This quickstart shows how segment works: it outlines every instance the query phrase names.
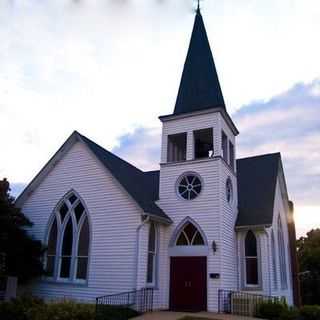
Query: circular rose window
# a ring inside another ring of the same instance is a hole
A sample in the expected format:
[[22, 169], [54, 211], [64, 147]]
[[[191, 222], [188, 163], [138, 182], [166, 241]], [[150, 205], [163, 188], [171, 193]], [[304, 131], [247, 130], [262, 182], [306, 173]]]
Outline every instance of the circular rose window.
[[193, 173], [188, 173], [179, 178], [177, 185], [177, 190], [180, 196], [185, 199], [187, 200], [191, 200], [195, 198], [200, 194], [202, 187], [200, 177]]

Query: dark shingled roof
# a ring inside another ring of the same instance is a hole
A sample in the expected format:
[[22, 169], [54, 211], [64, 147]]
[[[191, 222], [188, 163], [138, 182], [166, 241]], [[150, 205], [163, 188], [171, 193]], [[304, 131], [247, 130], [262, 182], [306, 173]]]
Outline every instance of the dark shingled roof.
[[277, 179], [281, 158], [280, 153], [275, 153], [246, 158], [237, 160], [238, 201], [239, 212], [235, 227], [259, 225], [271, 225], [273, 217], [274, 201]]
[[155, 202], [159, 197], [159, 171], [144, 172], [135, 167], [112, 153], [106, 150], [94, 142], [82, 135], [77, 133], [81, 139], [102, 163], [106, 167], [122, 186], [138, 204], [143, 210], [146, 213], [157, 216], [170, 222], [171, 220]]
[[[281, 159], [280, 153], [275, 153], [246, 158], [237, 160], [238, 201], [238, 206], [239, 210], [236, 223], [236, 227], [264, 225], [271, 225], [273, 217], [273, 209], [277, 178]], [[78, 133], [82, 140], [106, 167], [145, 212], [157, 216], [170, 222], [171, 220], [155, 202], [159, 199], [159, 171], [154, 171], [144, 172], [108, 151], [84, 136]]]
[[193, 30], [181, 80], [174, 112], [175, 115], [185, 113], [219, 107], [225, 108], [225, 104], [220, 86], [216, 69], [203, 21], [200, 10], [197, 10]]

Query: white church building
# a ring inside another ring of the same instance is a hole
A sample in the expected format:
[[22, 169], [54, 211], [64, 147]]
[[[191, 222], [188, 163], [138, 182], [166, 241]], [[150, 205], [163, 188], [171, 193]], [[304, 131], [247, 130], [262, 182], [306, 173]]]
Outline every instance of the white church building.
[[274, 153], [236, 160], [236, 137], [239, 133], [226, 108], [201, 13], [197, 10], [189, 48], [173, 114], [158, 117], [162, 123], [162, 133], [160, 170], [144, 172], [75, 131], [48, 162], [17, 199], [16, 204], [34, 224], [30, 231], [33, 237], [40, 240], [48, 247], [44, 261], [47, 274], [33, 282], [29, 289], [36, 295], [46, 299], [67, 298], [94, 302], [97, 296], [119, 293], [147, 287], [154, 288], [154, 305], [156, 309], [218, 311], [218, 293], [221, 289], [284, 297], [289, 304], [293, 303], [293, 277], [289, 225], [292, 218], [280, 153]]

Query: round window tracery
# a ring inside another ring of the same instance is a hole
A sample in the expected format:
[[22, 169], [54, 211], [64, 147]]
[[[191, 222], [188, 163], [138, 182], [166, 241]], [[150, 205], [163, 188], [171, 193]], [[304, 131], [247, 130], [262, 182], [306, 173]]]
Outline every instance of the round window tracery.
[[177, 191], [181, 197], [187, 200], [191, 200], [196, 198], [201, 192], [202, 188], [202, 184], [199, 176], [193, 173], [188, 173], [179, 178], [177, 186]]
[[226, 198], [229, 203], [233, 202], [232, 201], [233, 195], [233, 189], [232, 182], [230, 178], [231, 177], [229, 177], [226, 182]]

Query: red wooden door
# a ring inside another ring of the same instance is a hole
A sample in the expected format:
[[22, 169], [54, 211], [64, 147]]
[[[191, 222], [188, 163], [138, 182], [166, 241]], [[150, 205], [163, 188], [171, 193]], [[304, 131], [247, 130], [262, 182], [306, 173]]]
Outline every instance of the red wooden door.
[[172, 257], [170, 265], [170, 309], [178, 311], [201, 311], [207, 309], [207, 261], [206, 257]]

